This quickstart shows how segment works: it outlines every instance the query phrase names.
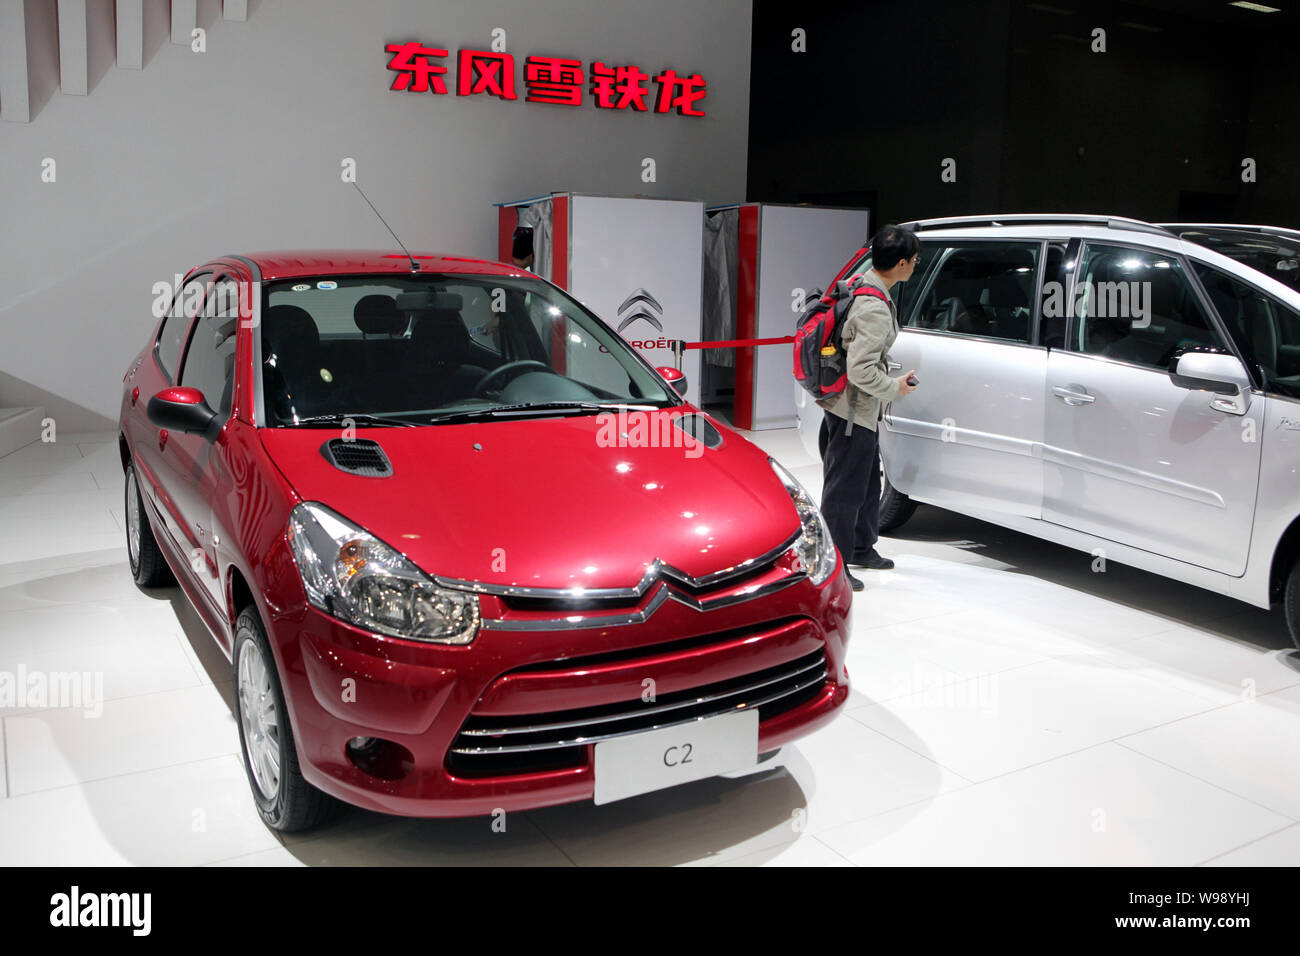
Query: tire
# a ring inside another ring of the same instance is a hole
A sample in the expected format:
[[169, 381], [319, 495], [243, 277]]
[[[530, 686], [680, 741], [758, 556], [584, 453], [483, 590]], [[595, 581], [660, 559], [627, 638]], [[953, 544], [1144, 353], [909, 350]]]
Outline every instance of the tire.
[[1293, 560], [1287, 579], [1284, 594], [1284, 605], [1286, 622], [1290, 636], [1296, 647], [1300, 649], [1300, 556]]
[[291, 727], [272, 653], [256, 607], [248, 606], [238, 616], [232, 657], [234, 677], [235, 713], [244, 765], [257, 810], [266, 825], [279, 832], [294, 832], [313, 829], [335, 815], [341, 804], [306, 781], [301, 773]]
[[882, 462], [880, 466], [881, 474], [881, 496], [879, 506], [879, 530], [882, 534], [895, 530], [906, 522], [916, 510], [917, 504], [890, 484]]
[[158, 544], [150, 523], [139, 488], [133, 463], [128, 463], [125, 474], [125, 497], [126, 529], [129, 566], [136, 585], [144, 589], [149, 589], [175, 585], [175, 579]]

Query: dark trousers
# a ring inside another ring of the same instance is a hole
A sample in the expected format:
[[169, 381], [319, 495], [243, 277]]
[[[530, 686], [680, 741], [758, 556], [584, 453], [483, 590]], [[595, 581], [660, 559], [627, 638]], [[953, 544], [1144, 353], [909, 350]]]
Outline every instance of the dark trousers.
[[880, 470], [877, 432], [856, 423], [850, 435], [845, 435], [846, 421], [825, 411], [819, 436], [824, 478], [820, 509], [845, 563], [866, 560], [874, 551], [879, 529]]

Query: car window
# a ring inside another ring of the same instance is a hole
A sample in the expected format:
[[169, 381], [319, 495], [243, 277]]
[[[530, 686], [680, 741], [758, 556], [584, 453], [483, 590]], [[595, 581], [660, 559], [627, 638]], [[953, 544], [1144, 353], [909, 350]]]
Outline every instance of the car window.
[[1032, 303], [1036, 290], [1041, 244], [1035, 241], [950, 243], [930, 249], [923, 249], [922, 258], [930, 257], [933, 274], [908, 322], [911, 327], [1027, 343], [1031, 340]]
[[1300, 314], [1244, 281], [1203, 263], [1193, 261], [1192, 265], [1215, 310], [1243, 347], [1250, 361], [1259, 367], [1269, 387], [1289, 395], [1300, 395]]
[[201, 316], [195, 324], [185, 356], [179, 385], [200, 389], [209, 405], [222, 417], [228, 416], [232, 405], [235, 352], [238, 323], [238, 287], [232, 279], [224, 278], [216, 283], [208, 296]]
[[[905, 324], [908, 313], [916, 296], [916, 291], [924, 286], [926, 277], [933, 266], [935, 253], [943, 247], [922, 241], [918, 264], [910, 280], [895, 283], [889, 293], [895, 304], [900, 324]], [[872, 266], [872, 257], [869, 251], [846, 271], [842, 280], [850, 282], [867, 272]]]
[[1177, 257], [1156, 251], [1114, 245], [1088, 243], [1083, 254], [1073, 298], [1077, 320], [1070, 345], [1073, 350], [1164, 370], [1178, 350], [1194, 346], [1223, 347]]
[[204, 292], [211, 277], [211, 273], [202, 273], [195, 276], [183, 285], [176, 295], [160, 329], [155, 348], [155, 354], [159, 365], [169, 382], [175, 382], [177, 364], [182, 352], [191, 321], [202, 307]]

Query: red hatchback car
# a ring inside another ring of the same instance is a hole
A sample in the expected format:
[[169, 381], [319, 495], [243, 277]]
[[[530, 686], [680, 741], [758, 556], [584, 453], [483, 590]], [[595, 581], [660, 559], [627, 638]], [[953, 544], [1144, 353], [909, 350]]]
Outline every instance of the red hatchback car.
[[829, 721], [850, 693], [845, 663], [851, 591], [818, 509], [795, 480], [759, 449], [685, 402], [667, 381], [679, 373], [652, 368], [612, 330], [558, 287], [507, 265], [454, 257], [325, 250], [224, 256], [192, 271], [176, 294], [160, 297], [162, 321], [125, 376], [120, 419], [131, 571], [144, 588], [177, 581], [232, 662], [242, 749], [255, 803], [269, 826], [290, 831], [318, 824], [340, 800], [382, 812], [420, 816], [466, 816], [592, 799], [599, 803], [756, 765], [764, 755]]

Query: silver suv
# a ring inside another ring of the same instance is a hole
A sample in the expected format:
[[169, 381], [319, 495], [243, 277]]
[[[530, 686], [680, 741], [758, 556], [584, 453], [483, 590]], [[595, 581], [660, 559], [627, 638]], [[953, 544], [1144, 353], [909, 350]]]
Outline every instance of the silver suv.
[[[897, 529], [923, 501], [1227, 595], [1264, 608], [1283, 601], [1292, 640], [1300, 642], [1300, 231], [1262, 226], [1214, 224], [1154, 224], [1112, 216], [1016, 215], [927, 220], [909, 224], [921, 239], [921, 260], [911, 281], [893, 287], [902, 330], [889, 357], [891, 370], [915, 368], [922, 387], [886, 411], [879, 441], [883, 465], [881, 530]], [[804, 441], [814, 450], [821, 410], [805, 402], [799, 414]], [[870, 249], [863, 248], [836, 278], [849, 278], [870, 268]]]

